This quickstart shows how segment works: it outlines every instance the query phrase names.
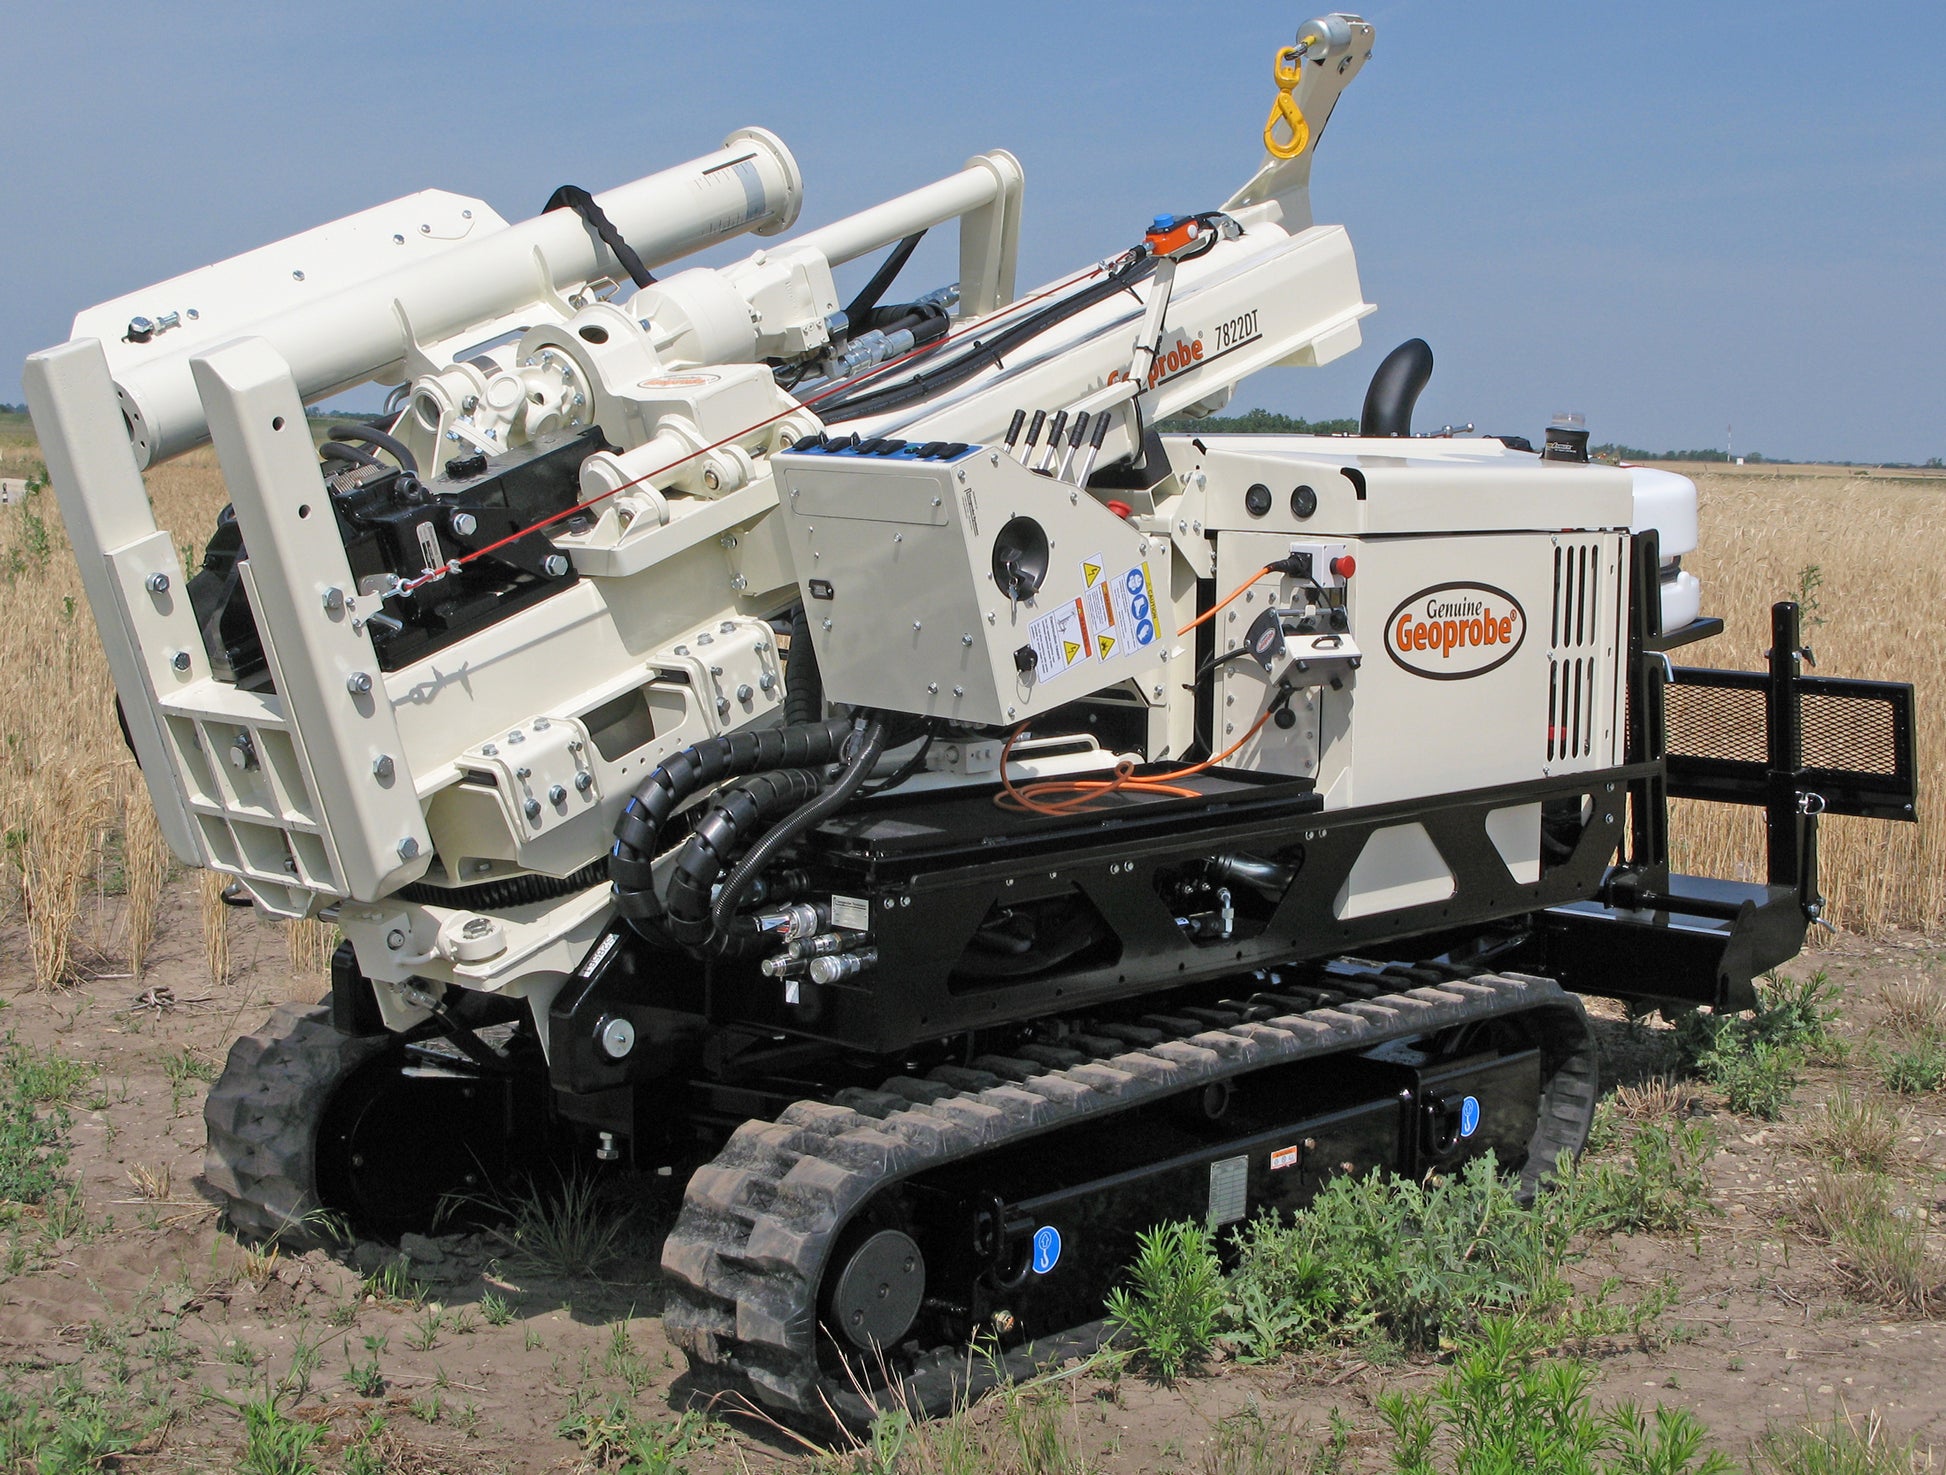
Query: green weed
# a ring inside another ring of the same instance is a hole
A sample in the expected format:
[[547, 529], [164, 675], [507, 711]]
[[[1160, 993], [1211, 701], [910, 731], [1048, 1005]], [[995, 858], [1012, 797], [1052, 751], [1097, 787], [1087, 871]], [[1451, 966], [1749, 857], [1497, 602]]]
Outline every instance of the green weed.
[[1110, 1324], [1129, 1335], [1137, 1355], [1165, 1380], [1172, 1380], [1207, 1355], [1215, 1341], [1224, 1300], [1222, 1272], [1210, 1231], [1187, 1221], [1159, 1225], [1139, 1235], [1137, 1256], [1129, 1272], [1131, 1285], [1114, 1287], [1105, 1301]]
[[690, 1409], [671, 1422], [640, 1420], [624, 1399], [618, 1396], [599, 1402], [576, 1401], [557, 1427], [557, 1434], [578, 1444], [594, 1466], [620, 1471], [622, 1475], [681, 1475], [691, 1457], [714, 1447], [728, 1434], [724, 1426]]
[[1881, 1047], [1876, 1052], [1881, 1078], [1888, 1089], [1901, 1094], [1922, 1095], [1946, 1088], [1946, 1042], [1929, 1034], [1892, 1047]]
[[481, 1296], [480, 1307], [482, 1316], [488, 1325], [495, 1327], [503, 1327], [511, 1324], [515, 1314], [513, 1307], [505, 1298], [494, 1292], [488, 1291]]
[[1651, 1123], [1640, 1126], [1629, 1140], [1626, 1159], [1580, 1168], [1586, 1194], [1585, 1209], [1590, 1220], [1609, 1230], [1627, 1232], [1690, 1233], [1701, 1215], [1716, 1212], [1708, 1199], [1708, 1179], [1704, 1167], [1716, 1146], [1713, 1134], [1702, 1124], [1688, 1123], [1673, 1127]]
[[319, 1425], [291, 1418], [279, 1406], [277, 1396], [267, 1391], [262, 1398], [246, 1402], [241, 1408], [245, 1423], [245, 1443], [241, 1458], [241, 1468], [250, 1475], [314, 1475], [319, 1468], [312, 1450], [323, 1437], [324, 1431]]
[[94, 1073], [91, 1067], [50, 1052], [42, 1052], [19, 1043], [10, 1032], [0, 1043], [0, 1223], [14, 1216], [17, 1206], [41, 1205], [57, 1194], [68, 1159], [66, 1136], [70, 1121], [65, 1106]]
[[1378, 1405], [1396, 1440], [1392, 1466], [1397, 1475], [1504, 1475], [1521, 1470], [1555, 1475], [1728, 1475], [1735, 1468], [1722, 1454], [1705, 1450], [1706, 1431], [1692, 1414], [1658, 1407], [1651, 1416], [1627, 1402], [1602, 1415], [1593, 1408], [1589, 1393], [1593, 1372], [1579, 1363], [1528, 1364], [1508, 1323], [1490, 1320], [1483, 1325], [1480, 1343], [1461, 1355], [1434, 1392], [1425, 1395], [1383, 1394]]

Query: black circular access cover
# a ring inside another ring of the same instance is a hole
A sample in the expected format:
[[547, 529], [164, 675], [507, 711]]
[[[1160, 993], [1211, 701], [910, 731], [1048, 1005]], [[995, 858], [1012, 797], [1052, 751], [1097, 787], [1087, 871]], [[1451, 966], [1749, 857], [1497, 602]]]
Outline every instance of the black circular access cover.
[[1041, 586], [1048, 572], [1050, 551], [1048, 536], [1039, 523], [1030, 517], [1015, 516], [1002, 527], [995, 539], [992, 551], [992, 573], [1001, 595], [1012, 600], [1028, 600]]
[[1300, 520], [1309, 518], [1315, 513], [1318, 503], [1317, 494], [1310, 485], [1299, 485], [1293, 491], [1291, 501], [1293, 515]]
[[1272, 494], [1269, 487], [1261, 483], [1255, 483], [1247, 488], [1244, 498], [1246, 511], [1252, 518], [1260, 518], [1268, 514], [1272, 505]]
[[840, 1273], [832, 1298], [832, 1315], [849, 1339], [862, 1349], [889, 1348], [903, 1338], [912, 1325], [923, 1300], [926, 1277], [924, 1258], [915, 1240], [896, 1229], [882, 1229], [860, 1243]]

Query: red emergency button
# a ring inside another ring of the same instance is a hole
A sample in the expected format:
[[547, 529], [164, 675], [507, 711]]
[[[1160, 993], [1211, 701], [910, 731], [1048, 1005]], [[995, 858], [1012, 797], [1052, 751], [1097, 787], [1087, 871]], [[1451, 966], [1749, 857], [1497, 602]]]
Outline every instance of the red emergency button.
[[1352, 555], [1347, 554], [1334, 557], [1330, 564], [1330, 571], [1339, 578], [1348, 578], [1356, 573], [1356, 561]]

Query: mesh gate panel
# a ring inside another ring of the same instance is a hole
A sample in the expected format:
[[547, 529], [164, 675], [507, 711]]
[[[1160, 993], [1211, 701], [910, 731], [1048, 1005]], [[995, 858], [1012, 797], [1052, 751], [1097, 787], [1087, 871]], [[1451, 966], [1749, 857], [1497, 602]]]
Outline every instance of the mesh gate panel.
[[1767, 758], [1766, 694], [1763, 690], [1677, 684], [1664, 688], [1667, 752], [1673, 755], [1764, 764]]

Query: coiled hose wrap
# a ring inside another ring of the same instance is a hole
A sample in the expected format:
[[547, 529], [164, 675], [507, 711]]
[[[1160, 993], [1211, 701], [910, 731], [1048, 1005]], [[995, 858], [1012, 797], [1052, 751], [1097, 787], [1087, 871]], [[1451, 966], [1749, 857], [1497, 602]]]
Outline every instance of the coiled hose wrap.
[[690, 949], [708, 947], [711, 952], [741, 953], [761, 942], [752, 919], [727, 917], [720, 927], [711, 914], [715, 884], [758, 827], [807, 804], [824, 787], [821, 772], [809, 768], [768, 771], [720, 790], [711, 799], [706, 813], [683, 845], [668, 882], [662, 928], [672, 940]]
[[654, 937], [664, 909], [654, 887], [653, 863], [670, 817], [697, 792], [722, 780], [770, 770], [814, 768], [835, 761], [852, 727], [850, 718], [834, 718], [828, 721], [730, 733], [692, 745], [659, 764], [631, 797], [617, 821], [608, 866], [619, 913], [646, 936]]

